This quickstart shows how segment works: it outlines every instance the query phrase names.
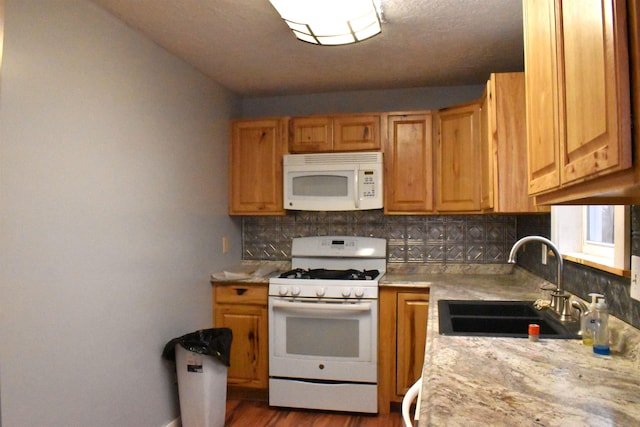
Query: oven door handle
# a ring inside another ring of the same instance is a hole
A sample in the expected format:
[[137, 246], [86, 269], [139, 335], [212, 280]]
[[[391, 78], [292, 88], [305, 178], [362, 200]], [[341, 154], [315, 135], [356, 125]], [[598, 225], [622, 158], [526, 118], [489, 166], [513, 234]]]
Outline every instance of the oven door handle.
[[334, 304], [330, 303], [315, 303], [293, 302], [277, 300], [273, 300], [272, 304], [274, 308], [297, 309], [325, 311], [330, 310], [334, 311], [353, 312], [363, 312], [371, 310], [371, 302], [353, 304], [339, 303]]

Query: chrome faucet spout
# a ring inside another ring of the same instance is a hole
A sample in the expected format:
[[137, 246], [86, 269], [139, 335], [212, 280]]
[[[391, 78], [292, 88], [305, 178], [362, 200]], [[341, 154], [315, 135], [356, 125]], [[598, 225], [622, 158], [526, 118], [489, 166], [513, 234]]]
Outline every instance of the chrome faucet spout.
[[557, 261], [558, 272], [557, 277], [557, 287], [556, 292], [560, 293], [564, 293], [564, 289], [562, 287], [562, 280], [563, 262], [562, 257], [559, 250], [553, 242], [546, 238], [541, 236], [527, 236], [517, 241], [513, 246], [509, 254], [508, 263], [516, 263], [516, 254], [519, 248], [527, 242], [536, 241], [540, 242], [546, 245], [551, 249], [555, 256]]
[[516, 253], [521, 246], [528, 242], [535, 241], [543, 243], [552, 250], [556, 258], [557, 264], [557, 274], [556, 289], [551, 298], [551, 303], [552, 307], [557, 313], [565, 318], [569, 308], [568, 297], [565, 293], [562, 284], [563, 260], [559, 250], [555, 244], [547, 238], [540, 236], [527, 236], [517, 241], [513, 246], [509, 254], [508, 263], [516, 263]]

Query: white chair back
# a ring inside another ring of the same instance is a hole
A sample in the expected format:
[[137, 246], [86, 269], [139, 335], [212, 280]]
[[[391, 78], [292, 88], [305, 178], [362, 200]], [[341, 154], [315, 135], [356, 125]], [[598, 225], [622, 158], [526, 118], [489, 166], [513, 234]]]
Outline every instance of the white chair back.
[[420, 377], [409, 389], [405, 395], [402, 402], [402, 415], [405, 427], [414, 427], [414, 422], [410, 414], [410, 410], [412, 403], [418, 395], [422, 385], [422, 381]]

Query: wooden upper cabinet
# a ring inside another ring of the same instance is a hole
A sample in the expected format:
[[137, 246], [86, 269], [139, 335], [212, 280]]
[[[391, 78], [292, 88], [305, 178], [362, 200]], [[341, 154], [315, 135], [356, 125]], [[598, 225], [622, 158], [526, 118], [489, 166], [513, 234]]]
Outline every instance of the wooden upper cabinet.
[[437, 140], [435, 150], [436, 202], [436, 210], [443, 212], [456, 212], [481, 211], [481, 178], [482, 163], [480, 159], [481, 152], [480, 129], [480, 106], [477, 102], [440, 110], [437, 115], [436, 124]]
[[244, 120], [232, 122], [232, 132], [230, 148], [229, 181], [229, 215], [284, 215], [282, 190], [283, 184], [282, 158], [286, 141], [284, 137], [285, 121], [277, 119], [267, 119], [263, 120]]
[[566, 127], [562, 149], [563, 169], [561, 173], [561, 183], [569, 183], [592, 175], [626, 169], [632, 165], [630, 131], [629, 66], [628, 62], [625, 1], [619, 0], [590, 1], [585, 4], [584, 0], [563, 0], [561, 4], [564, 84], [564, 104]]
[[291, 119], [289, 127], [289, 152], [294, 153], [304, 153], [346, 151], [369, 151], [380, 150], [381, 146], [380, 137], [380, 115], [358, 114], [356, 115], [322, 116], [296, 117]]
[[525, 75], [521, 72], [492, 74], [488, 80], [481, 109], [482, 210], [504, 213], [535, 212], [549, 209], [535, 207], [534, 198], [528, 195], [527, 172], [527, 138], [525, 108]]
[[530, 194], [535, 194], [558, 187], [560, 183], [560, 119], [558, 65], [555, 20], [555, 7], [553, 1], [537, 1], [523, 0], [526, 83], [526, 109], [528, 152], [528, 182]]
[[494, 115], [495, 117], [494, 95], [492, 89], [491, 80], [486, 84], [486, 89], [481, 100], [480, 123], [480, 137], [481, 145], [480, 149], [481, 155], [480, 159], [481, 167], [481, 206], [482, 210], [494, 210], [495, 202], [495, 189], [497, 189], [497, 183], [493, 181], [497, 173], [497, 169], [496, 146], [494, 135], [495, 126]]
[[333, 150], [333, 123], [330, 117], [301, 117], [291, 119], [289, 127], [290, 138], [289, 151], [293, 153], [328, 152]]
[[380, 117], [377, 115], [356, 115], [352, 116], [344, 116], [334, 117], [333, 121], [334, 137], [334, 151], [357, 151], [380, 150], [381, 146], [380, 139]]
[[632, 167], [630, 127], [629, 74], [626, 23], [626, 2], [621, 0], [586, 1], [580, 0], [524, 0], [524, 24], [529, 170], [529, 193], [537, 194], [579, 183]]
[[433, 211], [433, 170], [432, 116], [431, 112], [411, 114], [392, 114], [388, 116], [387, 135], [384, 152], [385, 172], [385, 201], [384, 208], [386, 214], [408, 213], [421, 213]]

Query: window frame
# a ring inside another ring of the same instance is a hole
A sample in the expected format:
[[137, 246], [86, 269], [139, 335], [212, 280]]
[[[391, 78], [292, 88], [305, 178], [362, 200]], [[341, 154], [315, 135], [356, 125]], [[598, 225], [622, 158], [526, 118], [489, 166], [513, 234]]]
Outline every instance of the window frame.
[[585, 234], [586, 213], [585, 205], [563, 205], [551, 207], [551, 239], [559, 249], [564, 259], [622, 276], [630, 276], [630, 243], [631, 239], [630, 216], [630, 207], [623, 205], [615, 205], [614, 221], [614, 242], [613, 255], [605, 256], [595, 255], [584, 250], [583, 245]]

